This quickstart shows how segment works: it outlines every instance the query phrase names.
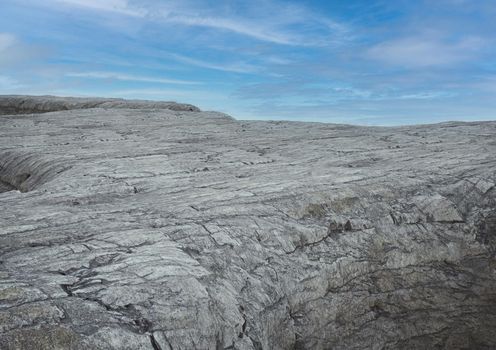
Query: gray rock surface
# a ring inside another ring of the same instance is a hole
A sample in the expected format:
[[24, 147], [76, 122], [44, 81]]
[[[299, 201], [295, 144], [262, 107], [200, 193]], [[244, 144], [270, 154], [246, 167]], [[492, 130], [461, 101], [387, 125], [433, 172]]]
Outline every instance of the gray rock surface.
[[[29, 115], [5, 115], [0, 118], [0, 349], [388, 349], [496, 349], [496, 122], [454, 123], [389, 128], [291, 122], [238, 121], [219, 113], [161, 108], [155, 104], [117, 102], [119, 108], [90, 108]], [[46, 105], [74, 106], [72, 100], [44, 98], [39, 106], [32, 98], [22, 98], [30, 101], [27, 110], [46, 111]], [[89, 100], [77, 108], [103, 105]]]
[[12, 114], [41, 113], [66, 110], [98, 108], [107, 108], [148, 109], [166, 109], [180, 111], [201, 111], [196, 107], [189, 104], [181, 104], [174, 102], [160, 102], [140, 100], [126, 100], [114, 98], [80, 98], [66, 97], [44, 96], [30, 96], [8, 95], [2, 95], [0, 98], [0, 115]]

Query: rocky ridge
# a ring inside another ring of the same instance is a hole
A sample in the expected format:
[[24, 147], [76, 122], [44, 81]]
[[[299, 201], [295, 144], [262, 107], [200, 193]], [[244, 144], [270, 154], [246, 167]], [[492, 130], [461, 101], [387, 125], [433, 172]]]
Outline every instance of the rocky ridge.
[[116, 108], [137, 109], [163, 109], [179, 111], [201, 111], [196, 107], [189, 104], [182, 104], [174, 102], [161, 102], [141, 100], [127, 100], [115, 98], [78, 98], [66, 97], [44, 96], [30, 96], [8, 95], [0, 96], [0, 115], [4, 115], [9, 114], [13, 115], [17, 114], [40, 113], [68, 110], [97, 108], [116, 109]]
[[492, 349], [496, 347], [496, 122], [452, 123], [389, 128], [294, 122], [238, 121], [225, 115], [175, 103], [9, 96], [0, 99], [0, 165], [0, 349], [317, 349]]

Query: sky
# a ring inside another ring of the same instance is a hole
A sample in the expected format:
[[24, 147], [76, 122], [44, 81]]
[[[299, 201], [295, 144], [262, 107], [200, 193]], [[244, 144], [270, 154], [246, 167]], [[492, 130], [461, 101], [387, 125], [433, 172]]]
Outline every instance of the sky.
[[221, 111], [239, 119], [297, 120], [370, 125], [396, 125], [439, 122], [451, 120], [496, 120], [496, 0], [305, 0], [295, 1], [259, 0], [0, 0], [0, 94], [18, 94], [115, 97], [175, 101], [194, 104], [205, 110]]

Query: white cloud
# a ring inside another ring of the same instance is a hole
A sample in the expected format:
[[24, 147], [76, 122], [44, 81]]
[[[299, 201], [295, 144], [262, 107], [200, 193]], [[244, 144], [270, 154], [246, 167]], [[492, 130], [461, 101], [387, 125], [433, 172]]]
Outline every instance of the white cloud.
[[226, 98], [225, 94], [202, 90], [196, 90], [187, 89], [189, 90], [166, 89], [153, 89], [146, 88], [142, 89], [136, 89], [118, 90], [110, 92], [113, 96], [126, 97], [132, 98], [134, 96], [138, 96], [148, 98], [162, 97], [171, 98], [192, 98], [213, 99]]
[[393, 97], [392, 99], [397, 99], [424, 100], [441, 99], [446, 98], [450, 98], [456, 96], [456, 94], [452, 92], [438, 91], [427, 91], [425, 92], [421, 92], [401, 95], [397, 97]]
[[7, 93], [10, 91], [24, 87], [18, 81], [7, 76], [1, 75], [0, 76], [0, 91], [2, 91], [2, 93]]
[[293, 61], [289, 59], [283, 57], [273, 56], [275, 55], [272, 55], [262, 58], [267, 62], [271, 64], [280, 65], [285, 65], [293, 63]]
[[245, 63], [240, 63], [218, 64], [212, 63], [177, 54], [169, 54], [168, 56], [177, 61], [187, 64], [200, 67], [216, 70], [239, 73], [253, 73], [258, 71], [259, 69], [258, 67]]
[[53, 0], [56, 2], [61, 4], [68, 5], [99, 11], [112, 12], [124, 15], [139, 17], [145, 16], [147, 12], [142, 9], [131, 7], [127, 0]]
[[383, 42], [369, 49], [367, 53], [370, 58], [391, 64], [409, 67], [418, 67], [437, 66], [452, 65], [469, 60], [474, 57], [483, 46], [483, 40], [476, 37], [467, 37], [454, 42], [450, 42], [441, 39], [424, 36], [418, 37], [409, 37]]
[[110, 79], [126, 81], [143, 82], [154, 83], [167, 84], [171, 84], [194, 85], [201, 84], [201, 82], [182, 80], [149, 77], [145, 76], [131, 75], [113, 72], [81, 72], [83, 73], [73, 72], [64, 74], [68, 77], [84, 78], [95, 79]]
[[469, 85], [469, 88], [473, 88], [492, 95], [496, 94], [496, 76], [492, 75], [487, 75], [489, 76], [484, 76], [478, 77], [478, 81]]
[[[321, 46], [338, 42], [343, 39], [347, 30], [345, 26], [310, 10], [303, 6], [289, 4], [274, 0], [253, 0], [249, 2], [234, 5], [229, 1], [220, 1], [214, 6], [207, 1], [171, 0], [166, 2], [156, 1], [145, 1], [135, 2], [128, 0], [47, 0], [43, 5], [56, 4], [77, 7], [101, 13], [110, 13], [142, 18], [148, 21], [153, 21], [158, 23], [209, 28], [221, 31], [233, 33], [263, 41], [283, 45], [306, 46]], [[238, 11], [232, 10], [239, 7]]]
[[32, 66], [41, 58], [47, 55], [47, 49], [40, 47], [31, 45], [27, 45], [19, 40], [17, 37], [9, 33], [0, 33], [0, 68], [12, 67], [13, 66], [27, 65]]
[[165, 19], [169, 22], [192, 26], [199, 26], [213, 28], [236, 33], [264, 41], [280, 44], [289, 45], [297, 45], [302, 44], [301, 40], [290, 34], [276, 31], [266, 28], [265, 28], [258, 23], [249, 22], [226, 18], [204, 17], [194, 17], [178, 15], [168, 15]]
[[348, 36], [348, 30], [344, 25], [309, 10], [305, 7], [276, 1], [251, 1], [246, 12], [240, 15], [238, 11], [223, 13], [219, 11], [213, 12], [209, 9], [197, 9], [190, 6], [170, 6], [159, 11], [155, 18], [164, 22], [182, 24], [180, 25], [203, 27], [229, 32], [276, 44], [298, 46], [323, 46], [343, 41]]
[[8, 52], [6, 51], [11, 48], [16, 42], [16, 38], [12, 34], [6, 33], [0, 33], [0, 55], [4, 55]]

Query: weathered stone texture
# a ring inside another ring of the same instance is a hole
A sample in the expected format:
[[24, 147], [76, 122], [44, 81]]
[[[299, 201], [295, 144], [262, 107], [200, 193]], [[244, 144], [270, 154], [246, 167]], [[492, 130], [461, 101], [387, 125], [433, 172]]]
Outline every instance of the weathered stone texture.
[[[456, 123], [388, 128], [293, 122], [237, 121], [221, 113], [201, 112], [194, 108], [167, 108], [141, 102], [136, 105], [72, 110], [30, 115], [5, 115], [0, 118], [0, 349], [344, 349], [496, 349], [496, 122]], [[88, 101], [61, 109], [93, 107], [95, 102]], [[42, 111], [31, 99], [29, 110]]]

